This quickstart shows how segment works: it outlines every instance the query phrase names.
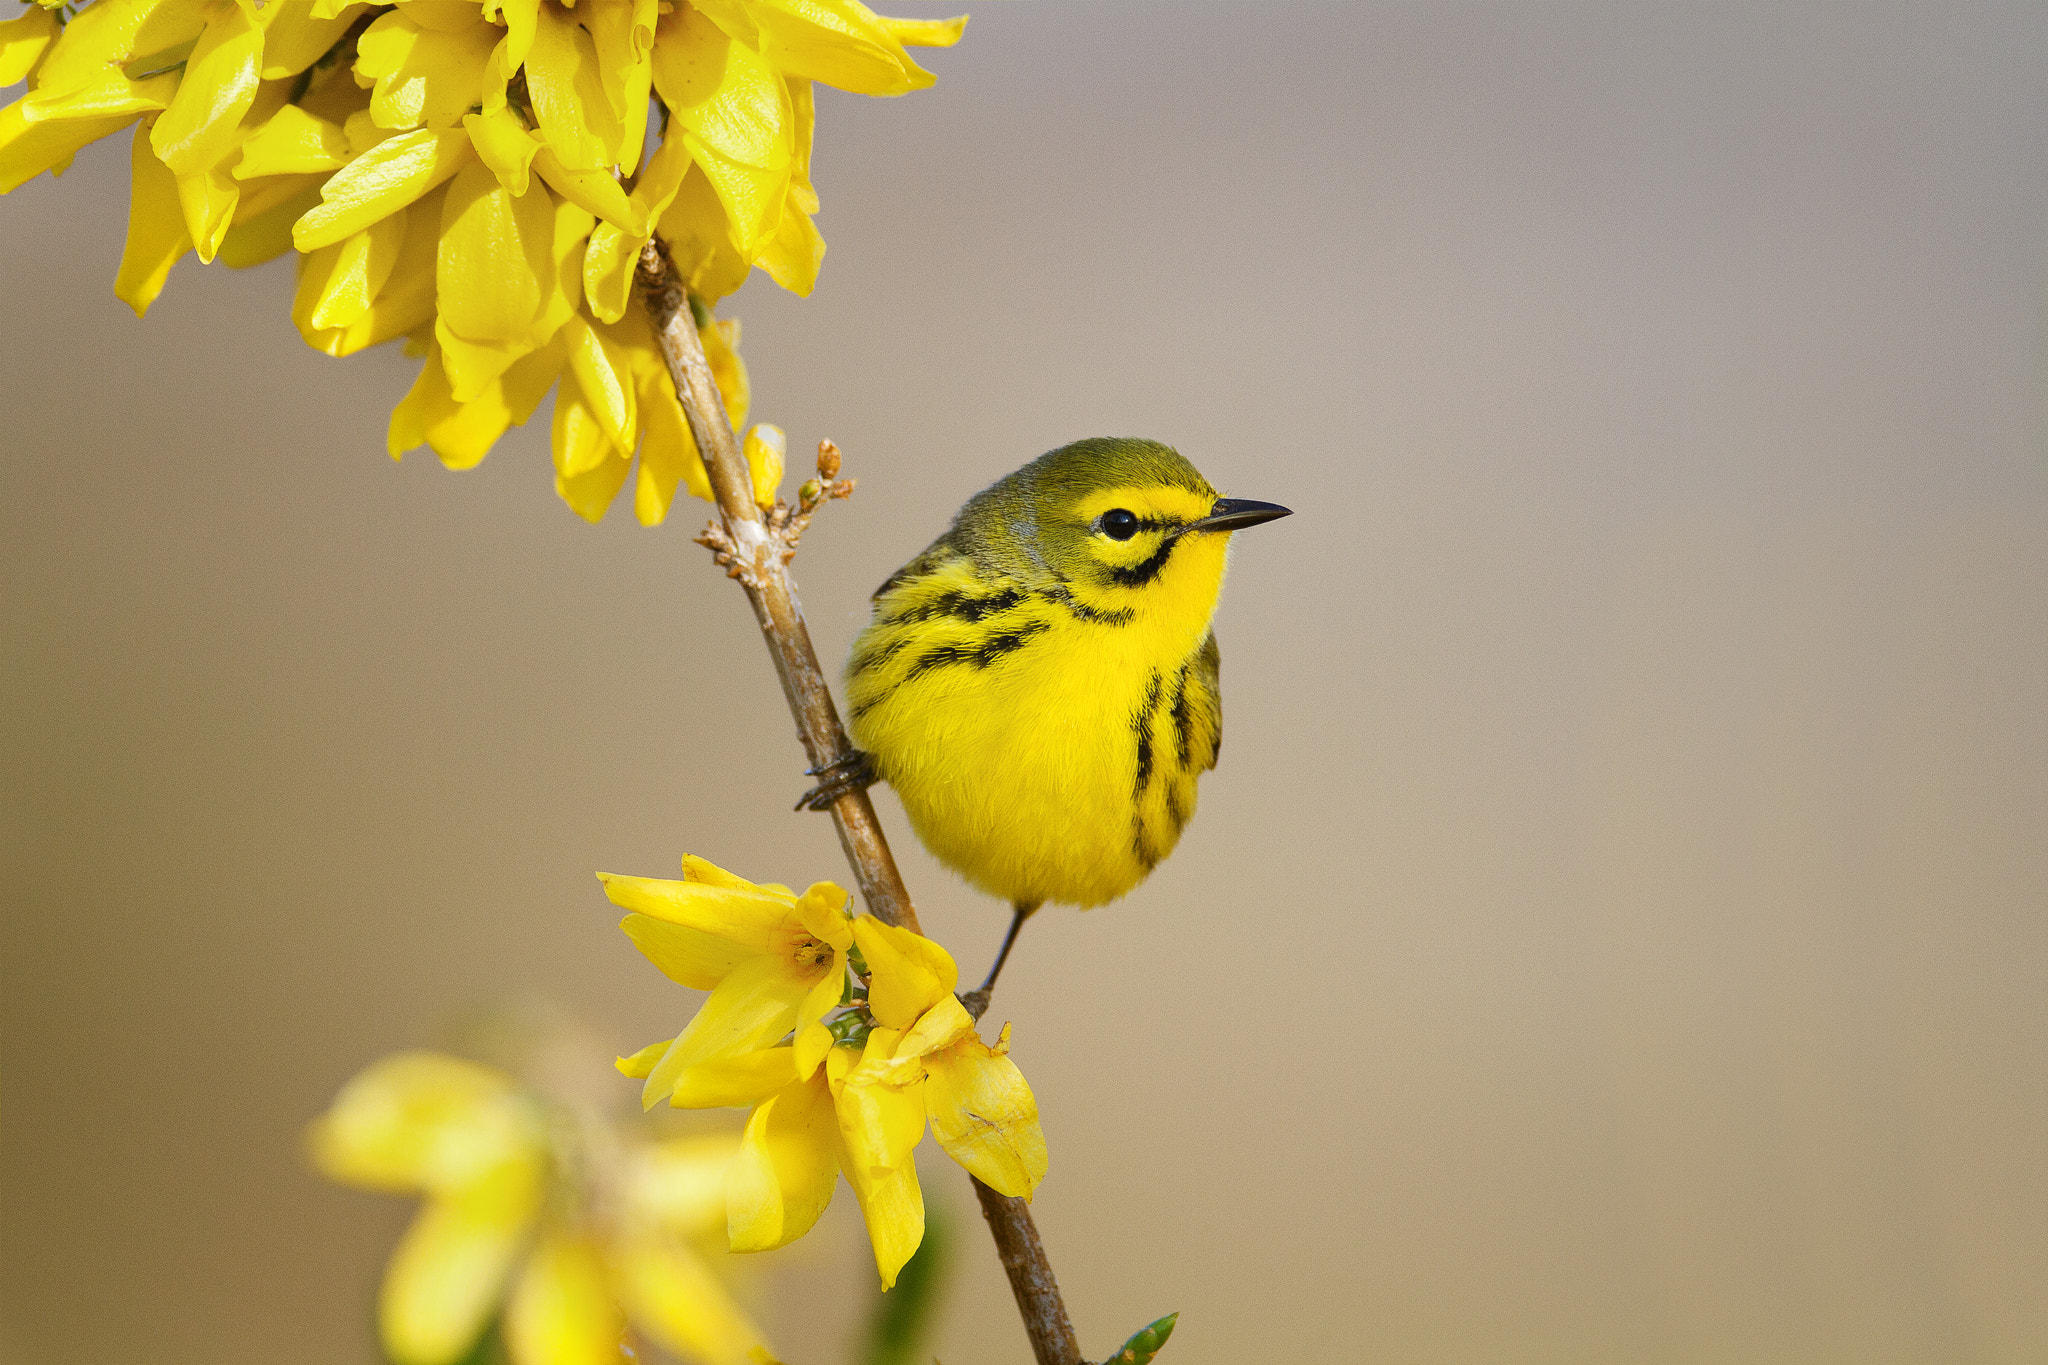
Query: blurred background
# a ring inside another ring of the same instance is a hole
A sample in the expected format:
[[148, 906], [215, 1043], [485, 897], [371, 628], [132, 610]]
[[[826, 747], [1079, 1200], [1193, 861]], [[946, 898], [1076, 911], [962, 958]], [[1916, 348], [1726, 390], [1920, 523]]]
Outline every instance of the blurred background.
[[[1034, 922], [1000, 994], [1054, 1154], [1037, 1215], [1090, 1355], [1178, 1308], [1171, 1362], [2005, 1362], [2048, 1356], [2048, 10], [2037, 4], [1066, 4], [984, 4], [931, 91], [893, 102], [821, 92], [816, 170], [830, 255], [808, 302], [758, 279], [736, 297], [760, 419], [841, 444], [860, 493], [822, 518], [796, 565], [820, 652], [840, 660], [874, 587], [990, 479], [1075, 436], [1140, 433], [1173, 442], [1228, 493], [1289, 503], [1298, 516], [1242, 537], [1220, 613], [1229, 739], [1181, 850], [1124, 903]], [[623, 506], [592, 529], [552, 494], [543, 415], [468, 474], [383, 455], [385, 420], [417, 368], [393, 349], [339, 362], [307, 350], [288, 322], [291, 268], [179, 269], [146, 323], [112, 298], [128, 192], [125, 134], [0, 202], [0, 388], [9, 488], [0, 505], [1, 734], [0, 1353], [40, 1365], [370, 1362], [372, 1289], [409, 1203], [323, 1184], [304, 1165], [301, 1129], [357, 1068], [507, 994], [549, 998], [622, 1050], [675, 1031], [694, 1005], [620, 935], [593, 869], [671, 876], [683, 851], [796, 884], [845, 873], [826, 820], [789, 814], [804, 764], [743, 598], [691, 543], [700, 508], [645, 531]], [[766, 1323], [795, 1365], [843, 1360], [873, 1273], [846, 1199], [771, 1275]], [[956, 1290], [933, 1346], [946, 1365], [1030, 1359], [987, 1237], [962, 1221]], [[1006, 917], [930, 862], [878, 792], [926, 925], [968, 965], [986, 961]], [[925, 1181], [971, 1219], [964, 1177], [940, 1159]]]

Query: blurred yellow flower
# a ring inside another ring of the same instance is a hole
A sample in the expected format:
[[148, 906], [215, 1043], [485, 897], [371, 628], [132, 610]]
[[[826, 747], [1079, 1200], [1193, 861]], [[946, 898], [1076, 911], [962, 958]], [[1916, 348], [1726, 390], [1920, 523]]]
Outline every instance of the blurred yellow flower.
[[[871, 95], [898, 95], [932, 83], [905, 48], [953, 44], [966, 22], [885, 19], [854, 0], [411, 0], [382, 5], [321, 0], [93, 0], [66, 22], [67, 8], [34, 6], [0, 25], [0, 85], [27, 79], [28, 92], [0, 111], [0, 194], [47, 170], [59, 174], [82, 146], [132, 126], [130, 230], [115, 292], [143, 314], [187, 252], [241, 267], [300, 251], [293, 319], [310, 345], [338, 357], [402, 336], [425, 359], [419, 381], [391, 419], [392, 454], [427, 443], [450, 467], [472, 467], [559, 382], [552, 436], [559, 494], [585, 518], [601, 517], [639, 459], [633, 506], [643, 523], [662, 521], [679, 484], [708, 497], [702, 466], [632, 283], [641, 248], [658, 236], [695, 299], [709, 306], [759, 268], [799, 295], [813, 287], [823, 252], [809, 170], [815, 80]], [[704, 334], [734, 425], [742, 424], [748, 400], [732, 323]]]
[[[691, 1107], [754, 1106], [726, 1187], [727, 1229], [733, 1251], [758, 1251], [786, 1245], [814, 1226], [844, 1172], [861, 1206], [886, 1288], [923, 1240], [924, 1210], [913, 1154], [927, 1126], [953, 1159], [999, 1193], [1030, 1199], [1048, 1166], [1034, 1098], [1009, 1054], [1009, 1025], [990, 1048], [955, 994], [958, 967], [940, 944], [866, 916], [849, 916], [847, 895], [828, 882], [814, 885], [800, 899], [781, 886], [757, 886], [697, 858], [686, 858], [683, 882], [604, 875], [606, 894], [630, 912], [621, 925], [649, 959], [679, 983], [712, 993], [677, 1040], [653, 1044], [617, 1064], [626, 1075], [646, 1078], [642, 1102]], [[850, 960], [866, 984], [865, 996], [856, 994], [846, 972]]]
[[466, 1355], [494, 1317], [502, 1316], [506, 1349], [514, 1365], [601, 1365], [616, 1361], [628, 1325], [688, 1360], [727, 1365], [771, 1360], [759, 1334], [694, 1247], [723, 1220], [725, 1172], [738, 1146], [730, 1136], [632, 1142], [604, 1131], [578, 1134], [576, 1124], [498, 1071], [450, 1056], [414, 1051], [383, 1059], [351, 1080], [309, 1134], [314, 1161], [331, 1179], [368, 1188], [425, 1195], [425, 1204], [389, 1261], [380, 1296], [379, 1321], [385, 1352], [396, 1365], [448, 1365]]

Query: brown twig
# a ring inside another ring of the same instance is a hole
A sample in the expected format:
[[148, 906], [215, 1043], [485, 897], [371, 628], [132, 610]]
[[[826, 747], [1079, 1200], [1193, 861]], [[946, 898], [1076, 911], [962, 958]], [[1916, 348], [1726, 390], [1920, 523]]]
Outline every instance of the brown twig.
[[[686, 294], [656, 237], [641, 253], [639, 283], [657, 338], [709, 476], [722, 521], [704, 537], [730, 575], [745, 586], [814, 771], [850, 759], [853, 754], [810, 638], [786, 565], [800, 527], [791, 516], [765, 518], [754, 500], [749, 472], [704, 353]], [[1082, 1365], [1077, 1340], [1027, 1204], [1021, 1199], [1003, 1196], [974, 1181], [1039, 1365]], [[840, 840], [869, 910], [884, 922], [921, 932], [915, 911], [866, 792], [856, 789], [839, 796], [830, 809]], [[805, 522], [822, 498], [807, 497], [797, 515]], [[821, 474], [828, 454], [821, 449]]]

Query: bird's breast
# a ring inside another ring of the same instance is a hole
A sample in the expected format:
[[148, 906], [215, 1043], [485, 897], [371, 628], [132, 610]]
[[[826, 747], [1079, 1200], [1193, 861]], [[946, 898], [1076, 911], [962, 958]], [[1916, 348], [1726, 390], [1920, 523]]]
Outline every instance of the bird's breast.
[[1094, 905], [1125, 893], [1171, 850], [1194, 805], [1195, 776], [1215, 744], [1199, 722], [1215, 709], [1192, 662], [1203, 637], [1134, 614], [1124, 621], [1086, 620], [1054, 597], [1000, 588], [980, 593], [960, 609], [917, 617], [916, 608], [881, 615], [857, 645], [848, 683], [853, 738], [876, 759], [928, 849], [971, 882], [1004, 899]]

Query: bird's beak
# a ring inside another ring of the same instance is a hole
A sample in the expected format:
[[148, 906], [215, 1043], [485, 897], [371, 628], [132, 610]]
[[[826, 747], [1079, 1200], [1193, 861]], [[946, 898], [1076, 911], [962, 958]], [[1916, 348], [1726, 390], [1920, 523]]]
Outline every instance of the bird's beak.
[[1291, 509], [1272, 503], [1240, 499], [1223, 498], [1214, 503], [1208, 516], [1186, 526], [1185, 530], [1192, 532], [1217, 531], [1232, 531], [1257, 525], [1291, 515]]

